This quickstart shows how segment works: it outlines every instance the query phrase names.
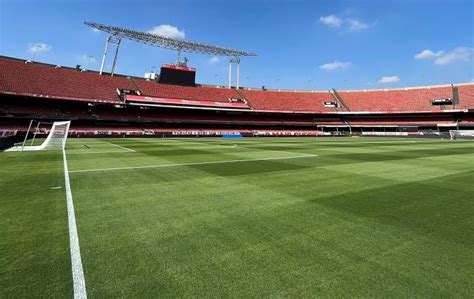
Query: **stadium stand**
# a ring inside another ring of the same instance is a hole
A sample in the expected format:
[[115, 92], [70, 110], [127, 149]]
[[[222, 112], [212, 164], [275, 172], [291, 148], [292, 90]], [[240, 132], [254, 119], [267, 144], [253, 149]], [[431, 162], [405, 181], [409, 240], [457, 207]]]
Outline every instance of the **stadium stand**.
[[1, 93], [6, 94], [43, 98], [54, 98], [64, 100], [74, 100], [94, 102], [113, 103], [119, 103], [116, 91], [117, 88], [134, 88], [129, 79], [122, 77], [118, 77], [102, 76], [97, 73], [89, 72], [83, 72], [75, 69], [56, 67], [49, 65], [34, 63], [25, 63], [25, 61], [2, 57], [0, 59], [0, 81]]
[[[25, 123], [31, 119], [60, 120], [74, 120], [71, 133], [77, 127], [90, 128], [83, 132], [112, 131], [117, 135], [155, 133], [157, 128], [178, 129], [182, 128], [187, 132], [193, 129], [210, 130], [215, 126], [220, 130], [236, 129], [247, 134], [260, 130], [265, 133], [274, 130], [294, 132], [318, 128], [327, 131], [359, 127], [425, 127], [429, 130], [459, 126], [469, 127], [474, 125], [474, 83], [438, 86], [378, 90], [284, 91], [251, 89], [247, 88], [235, 89], [198, 85], [194, 87], [164, 84], [140, 78], [118, 75], [112, 76], [90, 71], [83, 71], [79, 68], [69, 68], [0, 56], [0, 130], [26, 130]], [[433, 105], [434, 99], [450, 99], [450, 104]], [[123, 90], [130, 90], [133, 94], [125, 94]]]
[[472, 84], [462, 84], [458, 85], [459, 95], [460, 100], [459, 101], [459, 108], [472, 109], [474, 109], [474, 83], [470, 83]]
[[439, 98], [452, 98], [452, 91], [450, 86], [445, 86], [443, 87], [428, 87], [382, 90], [358, 91], [338, 91], [339, 94], [353, 111], [386, 112], [408, 112], [439, 111], [443, 108], [440, 106], [433, 106], [431, 100]]

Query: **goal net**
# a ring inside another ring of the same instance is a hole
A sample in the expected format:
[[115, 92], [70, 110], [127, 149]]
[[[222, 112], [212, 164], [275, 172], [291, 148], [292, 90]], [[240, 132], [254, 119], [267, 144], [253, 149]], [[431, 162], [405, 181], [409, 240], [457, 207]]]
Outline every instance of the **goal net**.
[[[62, 150], [66, 147], [66, 142], [70, 125], [70, 121], [62, 121], [60, 122], [54, 122], [52, 126], [49, 131], [46, 129], [40, 128], [39, 122], [32, 132], [30, 132], [33, 122], [31, 122], [23, 142], [7, 150], [8, 151], [28, 151], [51, 150]], [[46, 131], [47, 135], [46, 139], [42, 143], [41, 145], [32, 145], [36, 135], [41, 133], [42, 131]], [[32, 136], [33, 138], [30, 145], [26, 145], [28, 136]]]
[[468, 139], [474, 139], [474, 130], [450, 130], [449, 132], [451, 140]]

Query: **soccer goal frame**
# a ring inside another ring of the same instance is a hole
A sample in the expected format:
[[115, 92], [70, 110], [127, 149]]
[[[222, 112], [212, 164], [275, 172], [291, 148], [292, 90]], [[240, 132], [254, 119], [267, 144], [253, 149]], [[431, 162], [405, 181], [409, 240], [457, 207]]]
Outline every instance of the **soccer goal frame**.
[[450, 130], [449, 132], [451, 141], [452, 140], [474, 140], [474, 130]]
[[[39, 128], [46, 123], [42, 122], [31, 120], [24, 139], [22, 143], [15, 146], [6, 151], [28, 151], [51, 150], [64, 150], [65, 148], [69, 130], [71, 121], [59, 121], [53, 122], [51, 127], [48, 131], [48, 129]], [[34, 146], [33, 144], [37, 134], [40, 134], [45, 131], [48, 135], [41, 145]], [[27, 145], [29, 135], [30, 137], [33, 133], [33, 137], [31, 140], [30, 145]]]

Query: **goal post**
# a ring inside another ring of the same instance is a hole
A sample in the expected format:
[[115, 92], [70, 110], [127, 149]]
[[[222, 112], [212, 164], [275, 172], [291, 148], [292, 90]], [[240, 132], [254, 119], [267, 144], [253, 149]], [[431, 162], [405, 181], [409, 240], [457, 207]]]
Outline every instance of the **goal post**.
[[[28, 135], [33, 123], [31, 122], [22, 145], [15, 146], [5, 151], [28, 151], [51, 150], [64, 150], [66, 144], [68, 133], [70, 126], [70, 121], [58, 121], [53, 123], [51, 128], [48, 130], [44, 130], [49, 133], [46, 138], [41, 145], [34, 146], [32, 145], [26, 146]], [[35, 138], [37, 133], [40, 131], [39, 124], [37, 124], [34, 132], [33, 133], [33, 138]], [[33, 139], [31, 143], [33, 145]]]
[[450, 130], [449, 132], [451, 141], [452, 140], [474, 140], [474, 130]]

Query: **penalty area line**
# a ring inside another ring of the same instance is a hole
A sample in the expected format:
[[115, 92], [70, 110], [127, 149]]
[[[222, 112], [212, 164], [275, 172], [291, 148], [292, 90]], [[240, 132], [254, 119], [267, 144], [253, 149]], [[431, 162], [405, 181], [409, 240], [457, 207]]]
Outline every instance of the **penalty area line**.
[[107, 143], [120, 148], [130, 152], [137, 152], [134, 150], [129, 148], [116, 144], [106, 141], [105, 142]]
[[281, 160], [285, 160], [301, 158], [317, 157], [318, 155], [305, 154], [305, 155], [292, 156], [286, 157], [276, 157], [264, 158], [246, 159], [226, 160], [218, 161], [198, 162], [184, 163], [166, 164], [139, 166], [124, 167], [108, 168], [92, 169], [76, 170], [70, 171], [70, 173], [80, 173], [95, 172], [110, 171], [125, 170], [138, 169], [161, 168], [167, 167], [186, 166], [204, 165], [213, 164], [223, 164], [230, 163], [247, 162], [258, 161]]
[[64, 174], [67, 204], [68, 219], [69, 233], [70, 245], [71, 263], [73, 283], [74, 298], [77, 299], [87, 298], [86, 288], [81, 256], [80, 251], [79, 241], [76, 223], [73, 201], [70, 183], [66, 154], [65, 150], [63, 149]]

